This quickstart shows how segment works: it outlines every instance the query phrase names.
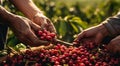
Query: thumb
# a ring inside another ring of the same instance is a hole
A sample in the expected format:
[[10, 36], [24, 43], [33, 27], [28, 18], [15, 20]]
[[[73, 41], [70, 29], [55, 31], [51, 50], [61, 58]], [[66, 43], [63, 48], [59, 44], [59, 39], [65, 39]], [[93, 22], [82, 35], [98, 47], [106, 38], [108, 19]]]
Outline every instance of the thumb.
[[74, 41], [79, 41], [85, 36], [85, 32], [84, 31], [80, 33], [79, 33], [77, 37]]
[[31, 24], [32, 31], [33, 30], [36, 32], [42, 29], [41, 27], [33, 22]]
[[56, 30], [51, 20], [50, 19], [46, 19], [47, 23], [47, 26], [45, 27], [50, 27], [47, 29], [51, 32], [57, 33], [56, 32]]
[[114, 42], [111, 41], [106, 47], [107, 50], [111, 53], [115, 54], [115, 50], [113, 49], [115, 49]]

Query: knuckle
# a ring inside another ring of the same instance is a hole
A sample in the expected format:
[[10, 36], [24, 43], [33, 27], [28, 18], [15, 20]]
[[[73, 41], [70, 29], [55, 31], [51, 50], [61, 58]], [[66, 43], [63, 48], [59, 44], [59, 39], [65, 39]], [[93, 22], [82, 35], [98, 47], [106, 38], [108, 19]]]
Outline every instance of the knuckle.
[[83, 34], [87, 33], [87, 30], [84, 30], [80, 33]]
[[116, 43], [114, 41], [110, 41], [109, 45], [114, 45]]
[[41, 45], [42, 44], [41, 41], [37, 40], [39, 39], [34, 39], [33, 44], [37, 45]]

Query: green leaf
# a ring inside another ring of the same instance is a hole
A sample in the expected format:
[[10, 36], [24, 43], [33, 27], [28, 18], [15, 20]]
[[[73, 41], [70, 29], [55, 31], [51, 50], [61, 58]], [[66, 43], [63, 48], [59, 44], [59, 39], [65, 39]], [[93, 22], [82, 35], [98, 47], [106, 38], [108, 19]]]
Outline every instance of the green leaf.
[[59, 31], [59, 32], [61, 36], [65, 36], [65, 35], [67, 31], [67, 25], [65, 21], [64, 21], [60, 22], [59, 26], [60, 24]]
[[78, 26], [73, 23], [70, 23], [71, 27], [72, 25], [73, 31], [78, 32], [79, 32], [79, 28], [77, 27]]
[[16, 46], [18, 44], [19, 40], [15, 37], [14, 37], [12, 38], [11, 38], [7, 44], [8, 45], [12, 47]]
[[67, 21], [73, 18], [75, 16], [71, 15], [67, 15], [69, 16], [65, 16], [64, 20]]
[[79, 17], [74, 17], [69, 21], [72, 22], [73, 22], [77, 24], [83, 28], [85, 28], [83, 29], [87, 28], [87, 26], [88, 26], [86, 22], [82, 21]]
[[59, 28], [60, 24], [59, 26], [60, 22], [55, 22], [57, 23], [54, 23], [57, 33], [59, 34]]

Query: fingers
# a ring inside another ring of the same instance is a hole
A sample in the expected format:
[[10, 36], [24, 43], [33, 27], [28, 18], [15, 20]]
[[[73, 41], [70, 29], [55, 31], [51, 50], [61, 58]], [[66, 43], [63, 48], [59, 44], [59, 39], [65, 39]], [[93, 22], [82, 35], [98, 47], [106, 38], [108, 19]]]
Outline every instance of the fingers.
[[119, 39], [120, 41], [120, 36], [117, 37], [110, 41], [110, 43], [108, 44], [106, 48], [107, 48], [110, 53], [115, 54], [119, 53], [120, 55], [120, 43]]
[[78, 33], [78, 37], [73, 41], [79, 41], [85, 36], [85, 32], [84, 31], [79, 34]]
[[109, 52], [113, 54], [116, 54], [117, 52], [116, 47], [114, 42], [110, 42], [107, 46], [108, 47], [106, 47]]
[[32, 42], [27, 39], [27, 37], [22, 36], [18, 36], [18, 38], [22, 43], [26, 44], [30, 44], [31, 46]]
[[47, 29], [51, 32], [57, 33], [56, 32], [56, 30], [52, 22], [48, 19], [46, 19], [47, 23], [46, 27], [50, 27]]
[[111, 43], [111, 42], [107, 45], [106, 49], [107, 48], [109, 52], [114, 52], [114, 44]]
[[29, 43], [31, 40], [30, 46], [38, 46], [48, 44], [48, 41], [39, 40], [39, 39], [31, 30], [27, 36], [28, 41], [29, 39]]
[[47, 17], [42, 14], [38, 13], [39, 14], [36, 14], [35, 18], [31, 21], [33, 21], [40, 26], [41, 26], [42, 29], [47, 29], [48, 31], [56, 33], [56, 31], [53, 24]]
[[32, 22], [31, 24], [31, 28], [36, 32], [42, 29], [40, 26]]

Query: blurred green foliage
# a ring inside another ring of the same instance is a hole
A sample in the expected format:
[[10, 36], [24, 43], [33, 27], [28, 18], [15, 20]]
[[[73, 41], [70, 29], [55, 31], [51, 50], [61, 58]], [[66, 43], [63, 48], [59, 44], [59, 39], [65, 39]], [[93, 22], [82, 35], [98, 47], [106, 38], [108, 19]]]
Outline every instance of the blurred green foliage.
[[[57, 30], [57, 34], [58, 38], [65, 41], [72, 42], [74, 40], [74, 36], [79, 33], [83, 30], [90, 27], [98, 24], [105, 20], [107, 18], [114, 15], [119, 11], [120, 7], [120, 0], [89, 0], [91, 1], [85, 0], [58, 0], [60, 1], [56, 0], [33, 0], [34, 2], [40, 10], [42, 10], [45, 15], [50, 18], [55, 26], [56, 30]], [[23, 16], [25, 16], [14, 7], [11, 3], [6, 0], [4, 0], [4, 4], [3, 4], [5, 8], [15, 14]], [[19, 43], [20, 43], [13, 34], [9, 33], [8, 41], [8, 45], [15, 45]]]

